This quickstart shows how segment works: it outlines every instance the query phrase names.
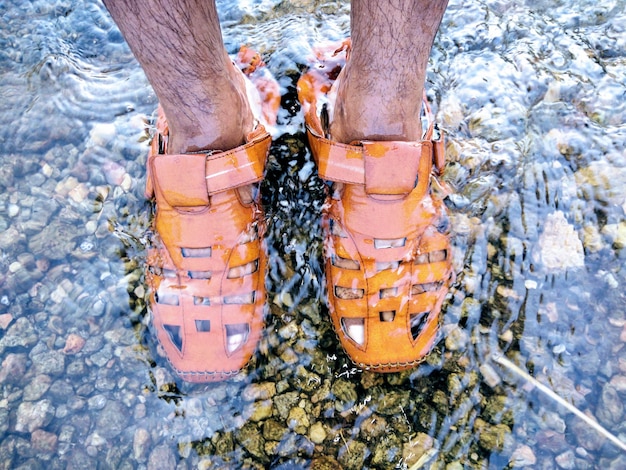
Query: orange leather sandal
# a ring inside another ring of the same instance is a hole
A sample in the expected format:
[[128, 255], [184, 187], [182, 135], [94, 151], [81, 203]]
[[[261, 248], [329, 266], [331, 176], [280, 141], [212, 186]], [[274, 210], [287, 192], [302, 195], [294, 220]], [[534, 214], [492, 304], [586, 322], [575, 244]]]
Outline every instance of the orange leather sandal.
[[[157, 132], [152, 141], [147, 164], [148, 168], [146, 196], [155, 198], [157, 208], [154, 226], [157, 236], [148, 258], [147, 280], [151, 288], [150, 304], [153, 324], [158, 339], [172, 368], [184, 380], [191, 382], [206, 382], [226, 379], [238, 373], [253, 355], [264, 325], [263, 314], [265, 299], [264, 277], [267, 257], [263, 244], [263, 211], [251, 191], [252, 185], [263, 178], [266, 159], [270, 149], [271, 137], [261, 123], [248, 135], [246, 144], [229, 151], [211, 151], [204, 153], [172, 155], [167, 153], [168, 129], [165, 117], [159, 108]], [[275, 104], [264, 110], [265, 121], [275, 122], [278, 104], [272, 91], [277, 92], [278, 86], [269, 84], [264, 102], [273, 99]]]
[[320, 102], [327, 102], [334, 82], [344, 64], [350, 43], [346, 41], [340, 47], [318, 52], [318, 63], [298, 81], [299, 99], [303, 108], [310, 146], [321, 177], [334, 183], [324, 214], [326, 273], [330, 314], [335, 330], [346, 353], [361, 368], [383, 372], [400, 371], [416, 365], [432, 348], [439, 327], [441, 307], [452, 275], [450, 244], [444, 228], [446, 220], [445, 207], [440, 199], [431, 194], [429, 179], [444, 168], [444, 136], [430, 124], [421, 142], [386, 141], [360, 141], [348, 145], [331, 141], [323, 122], [328, 120]]

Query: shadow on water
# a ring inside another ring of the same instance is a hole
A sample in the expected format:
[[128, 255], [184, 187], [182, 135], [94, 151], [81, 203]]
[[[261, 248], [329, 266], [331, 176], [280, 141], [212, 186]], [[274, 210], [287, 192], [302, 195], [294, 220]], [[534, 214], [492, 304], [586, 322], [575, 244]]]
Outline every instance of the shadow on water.
[[446, 202], [450, 210], [457, 279], [448, 296], [440, 341], [422, 365], [404, 373], [381, 375], [356, 369], [340, 349], [325, 306], [320, 213], [326, 193], [307, 148], [295, 86], [315, 42], [346, 37], [349, 28], [348, 3], [219, 1], [228, 51], [235, 52], [243, 42], [260, 50], [282, 87], [282, 108], [262, 190], [268, 228], [269, 263], [266, 332], [247, 372], [233, 381], [202, 386], [186, 384], [173, 377], [150, 331], [143, 271], [152, 209], [144, 197], [147, 124], [156, 104], [155, 97], [102, 4], [85, 0], [4, 2], [0, 13], [7, 26], [0, 31], [0, 92], [4, 100], [0, 178], [0, 436], [0, 465], [4, 468], [435, 468], [624, 468], [626, 453], [532, 384], [538, 381], [624, 441], [626, 388], [626, 303], [624, 295], [626, 230], [625, 77], [624, 69], [626, 14], [623, 2], [473, 2], [450, 3], [432, 54], [427, 93], [448, 136], [445, 182], [453, 190]]

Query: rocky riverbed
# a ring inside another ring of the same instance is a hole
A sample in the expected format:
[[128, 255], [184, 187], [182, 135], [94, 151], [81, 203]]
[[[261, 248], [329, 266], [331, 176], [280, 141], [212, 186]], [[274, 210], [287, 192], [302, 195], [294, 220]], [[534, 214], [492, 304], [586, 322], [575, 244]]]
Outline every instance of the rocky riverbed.
[[[284, 101], [262, 191], [267, 214], [269, 253], [267, 331], [248, 370], [234, 381], [204, 386], [184, 384], [172, 375], [150, 332], [144, 269], [152, 208], [143, 195], [147, 146], [156, 98], [102, 4], [93, 0], [8, 1], [1, 4], [0, 57], [2, 109], [0, 184], [0, 469], [121, 468], [135, 469], [248, 468], [360, 469], [365, 468], [504, 468], [626, 468], [626, 451], [532, 384], [535, 379], [626, 444], [626, 262], [626, 7], [623, 2], [451, 2], [434, 47], [428, 80], [428, 95], [448, 136], [445, 184], [453, 190], [448, 198], [457, 278], [446, 302], [440, 342], [422, 365], [406, 373], [379, 375], [355, 368], [338, 347], [324, 301], [319, 215], [325, 193], [307, 148], [294, 87], [313, 45], [324, 39], [339, 39], [349, 34], [349, 3], [218, 1], [227, 45], [232, 53], [244, 42], [259, 49], [281, 84]], [[509, 363], [530, 374], [521, 376]]]

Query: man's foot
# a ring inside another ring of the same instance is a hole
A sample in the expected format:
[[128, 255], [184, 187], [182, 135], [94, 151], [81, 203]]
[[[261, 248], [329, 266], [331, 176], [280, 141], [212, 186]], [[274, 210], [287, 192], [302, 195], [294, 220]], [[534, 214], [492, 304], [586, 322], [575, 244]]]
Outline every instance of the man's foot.
[[429, 352], [436, 338], [442, 305], [451, 277], [451, 254], [446, 229], [445, 205], [430, 192], [430, 177], [443, 169], [443, 139], [431, 123], [421, 141], [383, 140], [362, 140], [348, 145], [332, 140], [333, 95], [339, 81], [349, 43], [344, 42], [340, 47], [320, 52], [319, 61], [298, 83], [299, 97], [303, 107], [310, 145], [321, 177], [334, 182], [324, 215], [326, 271], [330, 314], [335, 329], [346, 352], [358, 366], [382, 372], [398, 371], [414, 366]]

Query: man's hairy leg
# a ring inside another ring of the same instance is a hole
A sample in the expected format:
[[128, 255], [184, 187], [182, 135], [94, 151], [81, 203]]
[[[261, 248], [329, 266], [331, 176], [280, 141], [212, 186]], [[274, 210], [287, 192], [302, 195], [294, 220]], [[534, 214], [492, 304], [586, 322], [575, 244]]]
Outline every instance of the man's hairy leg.
[[234, 68], [224, 48], [218, 16], [214, 1], [200, 0], [103, 0], [106, 6], [121, 31], [155, 91], [167, 117], [170, 130], [169, 152], [174, 153], [192, 152], [207, 149], [229, 150], [243, 143], [245, 134], [252, 130], [253, 118], [247, 99], [242, 75]]
[[331, 130], [333, 140], [348, 143], [355, 140], [398, 140], [415, 141], [421, 139], [420, 112], [427, 64], [433, 42], [447, 5], [447, 0], [353, 0], [351, 8], [351, 26], [352, 46], [350, 58], [343, 72], [339, 86]]

